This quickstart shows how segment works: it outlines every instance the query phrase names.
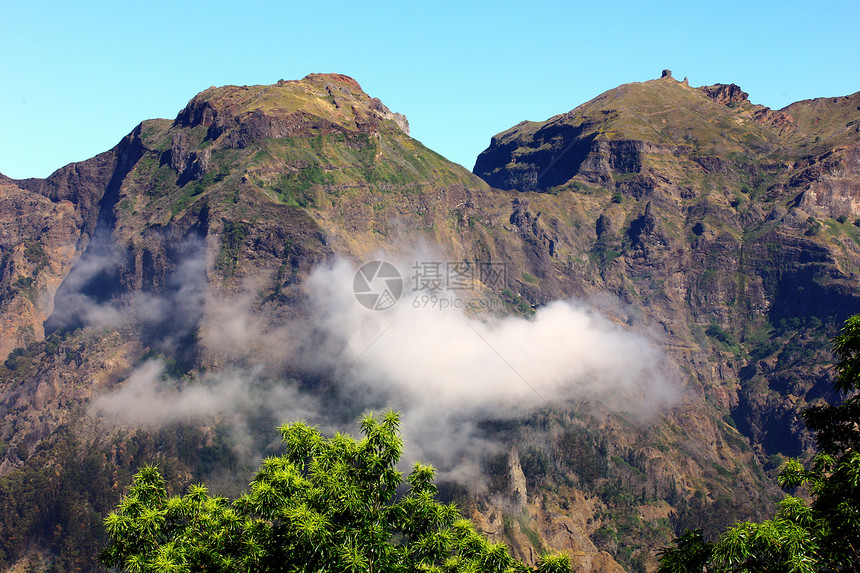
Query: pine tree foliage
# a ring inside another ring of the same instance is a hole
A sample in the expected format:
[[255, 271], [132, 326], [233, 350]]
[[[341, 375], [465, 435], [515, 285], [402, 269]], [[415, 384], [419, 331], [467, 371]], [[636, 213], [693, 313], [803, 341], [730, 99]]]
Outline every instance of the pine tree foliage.
[[[119, 507], [104, 520], [112, 543], [102, 554], [103, 563], [129, 573], [158, 572], [399, 572], [525, 572], [534, 570], [513, 558], [505, 546], [487, 541], [454, 505], [437, 502], [433, 467], [418, 462], [404, 481], [396, 467], [402, 451], [397, 413], [389, 412], [378, 417], [368, 416], [361, 421], [362, 440], [340, 433], [327, 440], [316, 429], [300, 422], [281, 427], [286, 453], [264, 460], [247, 493], [232, 502], [209, 494], [205, 486], [192, 486], [184, 496], [169, 496], [164, 481], [155, 467], [143, 467]], [[568, 557], [560, 555], [545, 556], [535, 570], [542, 573], [570, 572]]]

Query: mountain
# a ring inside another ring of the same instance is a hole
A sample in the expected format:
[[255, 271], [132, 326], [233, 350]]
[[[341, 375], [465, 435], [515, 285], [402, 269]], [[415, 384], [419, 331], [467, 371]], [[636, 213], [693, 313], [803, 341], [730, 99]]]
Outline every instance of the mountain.
[[[800, 358], [798, 324], [838, 323], [858, 309], [857, 286], [860, 201], [860, 95], [798, 102], [778, 111], [750, 103], [738, 86], [720, 84], [696, 89], [667, 75], [657, 80], [620, 86], [568, 112], [541, 123], [524, 122], [493, 137], [490, 147], [478, 157], [474, 172], [493, 186], [562, 196], [572, 194], [588, 215], [587, 237], [580, 247], [599, 268], [601, 286], [633, 304], [643, 304], [668, 333], [677, 349], [697, 353], [707, 337], [735, 360], [721, 361], [720, 378], [731, 381], [727, 395], [717, 398], [739, 423], [741, 431], [766, 452], [800, 453], [810, 446], [796, 422], [797, 411], [825, 391], [827, 376]], [[693, 366], [700, 381], [714, 379], [714, 374]]]
[[[341, 262], [423, 257], [472, 265], [503, 265], [507, 281], [475, 280], [474, 297], [503, 314], [540, 324], [555, 301], [574, 298], [610, 318], [592, 333], [630, 331], [660, 347], [680, 390], [645, 417], [648, 396], [619, 392], [620, 407], [598, 391], [514, 408], [503, 396], [480, 396], [472, 407], [438, 401], [463, 413], [472, 448], [453, 461], [441, 454], [445, 495], [456, 500], [484, 531], [531, 562], [546, 547], [570, 552], [579, 571], [654, 568], [653, 551], [683, 527], [703, 523], [714, 532], [732, 520], [761, 516], [776, 494], [769, 478], [786, 455], [808, 455], [813, 444], [796, 415], [807, 404], [829, 397], [828, 340], [845, 316], [860, 310], [857, 274], [860, 263], [860, 95], [799, 102], [777, 112], [751, 103], [737, 85], [691, 87], [666, 74], [661, 79], [619, 87], [547, 122], [524, 122], [494, 137], [470, 173], [410, 138], [406, 119], [364, 93], [355, 80], [339, 74], [318, 74], [273, 85], [213, 87], [195, 96], [174, 120], [144, 120], [111, 151], [60, 169], [46, 179], [0, 180], [0, 350], [7, 357], [0, 369], [0, 564], [98, 571], [94, 558], [104, 541], [101, 523], [142, 463], [158, 463], [173, 492], [201, 479], [228, 494], [248, 480], [261, 455], [277, 450], [274, 430], [286, 416], [314, 416], [327, 428], [340, 429], [364, 409], [400, 404], [414, 410], [444, 390], [415, 395], [412, 388], [348, 384], [375, 338], [356, 350], [338, 337], [378, 323], [366, 317], [356, 322], [325, 298]], [[516, 344], [532, 352], [534, 341], [519, 337]], [[478, 470], [461, 475], [465, 458]]]

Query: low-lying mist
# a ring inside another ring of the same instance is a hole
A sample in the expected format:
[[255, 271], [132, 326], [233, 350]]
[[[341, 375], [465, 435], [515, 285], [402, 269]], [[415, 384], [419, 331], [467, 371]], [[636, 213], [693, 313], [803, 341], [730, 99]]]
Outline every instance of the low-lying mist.
[[[215, 421], [230, 426], [246, 456], [260, 455], [259, 445], [250, 444], [248, 417], [264, 407], [284, 421], [303, 419], [327, 432], [346, 429], [362, 411], [389, 409], [400, 411], [407, 462], [419, 459], [437, 465], [442, 476], [471, 485], [479, 482], [474, 461], [484, 453], [500, 452], [506, 447], [479, 428], [484, 422], [515, 419], [544, 408], [564, 409], [574, 402], [602, 410], [619, 411], [643, 421], [677, 400], [678, 386], [672, 365], [658, 347], [642, 333], [608, 319], [591, 304], [565, 299], [538, 308], [530, 318], [419, 304], [426, 293], [405, 290], [402, 298], [388, 310], [370, 310], [356, 300], [352, 284], [358, 265], [342, 258], [317, 268], [304, 283], [308, 303], [302, 317], [276, 323], [259, 306], [259, 290], [267, 281], [249, 281], [241, 294], [227, 296], [205, 284], [205, 273], [187, 273], [188, 269], [202, 269], [203, 249], [188, 249], [188, 258], [177, 268], [186, 282], [175, 293], [201, 293], [194, 320], [202, 353], [217, 357], [226, 366], [179, 380], [169, 375], [165, 360], [147, 360], [112, 391], [92, 400], [89, 412], [112, 424], [148, 427], [174, 422]], [[176, 300], [156, 300], [150, 296], [136, 298], [151, 321], [159, 322], [158, 312], [177, 314]], [[405, 277], [415, 256], [396, 262]], [[90, 317], [109, 316], [115, 321], [116, 312], [94, 311], [89, 301]], [[126, 311], [140, 316], [141, 308]]]

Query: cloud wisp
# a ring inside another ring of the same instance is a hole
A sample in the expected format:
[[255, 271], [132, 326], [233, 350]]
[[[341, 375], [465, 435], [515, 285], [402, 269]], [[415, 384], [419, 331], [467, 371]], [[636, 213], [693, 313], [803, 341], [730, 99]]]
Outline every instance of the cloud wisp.
[[538, 309], [533, 317], [474, 315], [462, 309], [430, 309], [402, 300], [387, 311], [372, 311], [356, 303], [349, 288], [356, 266], [342, 260], [316, 270], [307, 282], [312, 305], [311, 324], [318, 330], [315, 359], [327, 362], [344, 394], [374, 404], [383, 404], [402, 412], [404, 435], [414, 457], [422, 457], [443, 466], [453, 466], [477, 447], [489, 447], [474, 428], [482, 421], [517, 418], [539, 408], [565, 408], [575, 401], [592, 403], [596, 408], [625, 412], [643, 420], [678, 399], [678, 386], [672, 367], [661, 350], [645, 336], [610, 321], [594, 309], [575, 301], [556, 301]]
[[[593, 307], [577, 301], [556, 301], [538, 309], [532, 317], [479, 315], [460, 308], [433, 309], [411, 304], [408, 297], [384, 311], [370, 310], [356, 300], [353, 290], [357, 265], [340, 259], [318, 267], [305, 281], [307, 303], [304, 316], [278, 323], [259, 307], [259, 290], [266, 280], [250, 283], [242, 294], [228, 296], [212, 288], [174, 288], [175, 295], [147, 299], [146, 309], [164, 309], [199, 327], [197, 340], [202, 353], [218, 357], [223, 366], [187, 383], [168, 379], [163, 361], [145, 361], [114, 392], [94, 398], [90, 412], [113, 422], [140, 426], [218, 418], [242, 432], [256, 408], [265, 406], [285, 420], [305, 419], [325, 429], [342, 428], [344, 420], [364, 410], [390, 408], [400, 411], [408, 461], [420, 459], [437, 465], [445, 476], [467, 481], [476, 479], [470, 465], [478, 454], [503, 447], [479, 429], [483, 422], [515, 419], [541, 408], [565, 409], [575, 403], [622, 412], [644, 419], [678, 399], [677, 377], [663, 352], [644, 335], [611, 321]], [[193, 251], [179, 268], [200, 269], [201, 253]], [[196, 304], [188, 310], [176, 305], [179, 296]]]

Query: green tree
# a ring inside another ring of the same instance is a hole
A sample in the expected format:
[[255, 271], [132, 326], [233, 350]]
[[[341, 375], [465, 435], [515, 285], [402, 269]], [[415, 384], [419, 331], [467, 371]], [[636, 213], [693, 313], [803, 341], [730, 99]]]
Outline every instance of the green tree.
[[[453, 505], [436, 501], [433, 467], [417, 463], [403, 485], [402, 474], [395, 469], [402, 450], [397, 413], [389, 412], [378, 418], [366, 416], [361, 423], [363, 440], [340, 434], [328, 439], [304, 423], [287, 424], [280, 429], [286, 449], [283, 455], [265, 459], [248, 492], [231, 502], [221, 497], [210, 497], [204, 485], [192, 486], [184, 496], [168, 496], [164, 481], [155, 467], [144, 467], [136, 476], [132, 486], [116, 510], [104, 520], [112, 544], [101, 554], [104, 564], [130, 572], [251, 571], [258, 572], [404, 572], [413, 571], [458, 572], [524, 572], [532, 569], [512, 557], [504, 545], [488, 542]], [[568, 557], [561, 555], [546, 556], [535, 570], [545, 573], [570, 572]]]
[[676, 540], [674, 546], [659, 551], [661, 573], [718, 572], [860, 572], [860, 441], [860, 314], [848, 319], [833, 342], [833, 351], [836, 358], [834, 386], [844, 399], [840, 405], [822, 405], [809, 408], [803, 414], [804, 422], [815, 432], [818, 450], [808, 469], [798, 460], [789, 460], [779, 474], [778, 482], [785, 489], [807, 486], [812, 502], [807, 503], [799, 497], [788, 495], [782, 500], [774, 518], [761, 523], [741, 522], [724, 532], [714, 544], [705, 541], [700, 530], [687, 532]]

